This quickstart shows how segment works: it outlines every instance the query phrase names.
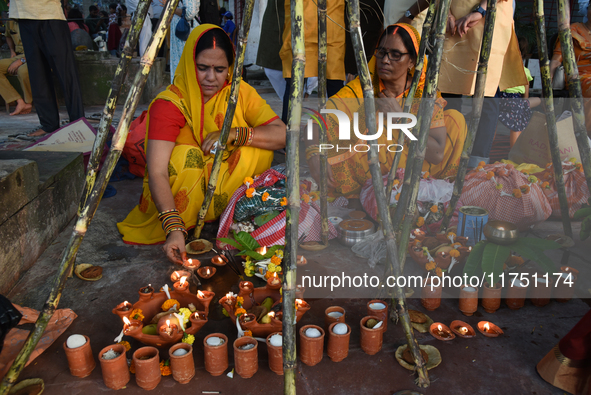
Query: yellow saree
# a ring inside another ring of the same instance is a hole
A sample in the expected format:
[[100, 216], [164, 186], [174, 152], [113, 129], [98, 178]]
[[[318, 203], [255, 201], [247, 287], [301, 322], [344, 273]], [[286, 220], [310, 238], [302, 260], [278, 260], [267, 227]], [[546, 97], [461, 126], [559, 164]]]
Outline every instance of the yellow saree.
[[[175, 143], [168, 166], [170, 179], [170, 187], [175, 201], [175, 205], [188, 230], [194, 227], [203, 201], [211, 173], [214, 156], [204, 154], [201, 148], [201, 144], [208, 133], [221, 130], [229, 99], [230, 87], [228, 83], [214, 96], [207, 103], [203, 103], [201, 89], [197, 79], [194, 50], [200, 38], [207, 30], [220, 27], [204, 24], [193, 30], [186, 43], [175, 74], [174, 84], [158, 95], [155, 100], [161, 99], [169, 101], [179, 109], [186, 119], [186, 124], [180, 131]], [[205, 220], [210, 221], [218, 218], [226, 207], [231, 196], [242, 183], [245, 177], [251, 177], [264, 171], [270, 167], [273, 156], [272, 151], [246, 146], [240, 147], [228, 146], [223, 156], [223, 160], [213, 200], [207, 213]], [[143, 182], [143, 191], [138, 205], [130, 212], [125, 220], [117, 224], [119, 231], [123, 236], [123, 241], [129, 244], [153, 244], [166, 241], [165, 234], [157, 217], [158, 213], [149, 189], [149, 175], [147, 170]], [[267, 124], [278, 117], [250, 85], [241, 81], [238, 101], [232, 127], [254, 127]], [[232, 65], [226, 82], [231, 81]], [[146, 135], [146, 146], [150, 143]], [[147, 116], [149, 125], [150, 109]]]
[[[378, 140], [366, 141], [361, 139], [355, 140], [339, 140], [339, 126], [336, 117], [330, 114], [327, 118], [329, 144], [334, 145], [327, 153], [335, 182], [339, 185], [330, 193], [336, 195], [357, 196], [365, 182], [371, 178], [367, 153], [348, 149], [349, 145], [353, 146], [375, 144], [383, 144], [379, 150], [379, 160], [382, 174], [388, 174], [394, 159], [394, 152], [389, 152], [385, 147], [392, 144], [396, 144], [399, 131], [395, 130], [392, 135], [392, 140], [388, 140], [385, 131]], [[437, 178], [453, 177], [456, 173], [467, 132], [466, 124], [463, 115], [454, 110], [442, 111], [447, 102], [438, 94], [431, 122], [431, 128], [446, 127], [447, 138], [443, 161], [436, 165], [425, 161], [423, 167], [423, 171], [428, 171], [432, 177]], [[353, 120], [353, 113], [357, 112], [359, 116], [359, 125], [364, 125], [363, 93], [360, 81], [356, 78], [328, 100], [327, 107], [338, 109], [346, 113], [349, 119]], [[425, 76], [423, 71], [413, 101], [410, 112], [417, 115], [423, 91]], [[375, 86], [379, 85], [379, 92], [385, 88], [377, 76], [375, 56], [368, 64]], [[405, 24], [397, 24], [416, 36], [413, 41], [418, 53], [418, 43], [420, 39], [416, 30]], [[406, 143], [401, 154], [399, 168], [405, 168], [409, 147]], [[402, 107], [410, 90], [407, 90], [396, 99]], [[368, 134], [366, 129], [362, 134]], [[344, 151], [342, 147], [348, 147]]]

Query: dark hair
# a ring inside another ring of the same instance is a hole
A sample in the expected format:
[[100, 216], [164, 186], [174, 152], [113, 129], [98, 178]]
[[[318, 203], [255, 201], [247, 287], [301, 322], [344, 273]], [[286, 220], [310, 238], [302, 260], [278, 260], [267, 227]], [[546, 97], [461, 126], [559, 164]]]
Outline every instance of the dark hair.
[[532, 55], [529, 53], [529, 42], [527, 38], [523, 36], [518, 38], [519, 47], [521, 54], [523, 60], [530, 59], [528, 58]]
[[79, 28], [84, 30], [85, 24], [84, 26], [82, 13], [78, 9], [74, 8], [68, 12], [68, 16], [67, 20], [70, 22], [74, 22], [78, 24]]
[[94, 5], [91, 5], [89, 8], [89, 12], [99, 11], [98, 7]]
[[385, 31], [382, 34], [379, 40], [377, 45], [379, 46], [381, 42], [387, 35], [392, 34], [396, 31], [396, 35], [400, 36], [403, 42], [405, 48], [413, 62], [416, 62], [417, 58], [417, 53], [411, 36], [405, 29], [398, 26], [391, 26], [393, 25], [387, 27]]
[[109, 9], [112, 9], [116, 11], [117, 8], [117, 4], [116, 3], [112, 3], [108, 5]]
[[103, 17], [108, 18], [108, 14], [109, 15], [106, 11], [100, 11], [99, 14]]
[[199, 53], [205, 50], [214, 48], [214, 39], [216, 44], [215, 47], [222, 49], [225, 53], [229, 65], [232, 65], [234, 58], [234, 51], [232, 43], [229, 37], [222, 29], [216, 28], [212, 28], [203, 34], [200, 40], [199, 40], [195, 49], [195, 57], [197, 57]]

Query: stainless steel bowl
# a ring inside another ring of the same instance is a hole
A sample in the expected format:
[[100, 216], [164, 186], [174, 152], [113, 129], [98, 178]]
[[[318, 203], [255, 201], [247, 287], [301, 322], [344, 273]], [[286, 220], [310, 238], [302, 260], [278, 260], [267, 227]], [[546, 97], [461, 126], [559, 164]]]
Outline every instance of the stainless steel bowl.
[[513, 243], [517, 241], [519, 237], [519, 233], [516, 225], [510, 222], [506, 221], [495, 220], [487, 222], [483, 228], [483, 232], [487, 240], [497, 244], [504, 245], [508, 245]]
[[371, 221], [363, 219], [349, 219], [347, 220], [342, 220], [337, 227], [339, 241], [346, 246], [352, 246], [358, 242], [364, 240], [366, 237], [375, 233], [375, 225]]

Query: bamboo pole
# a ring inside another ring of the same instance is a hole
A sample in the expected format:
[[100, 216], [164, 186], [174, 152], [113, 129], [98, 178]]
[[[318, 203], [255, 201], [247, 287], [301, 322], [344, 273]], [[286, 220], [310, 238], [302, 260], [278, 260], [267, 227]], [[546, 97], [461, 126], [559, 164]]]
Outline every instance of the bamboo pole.
[[124, 48], [119, 62], [117, 67], [99, 124], [87, 168], [85, 183], [79, 205], [78, 214], [79, 216], [93, 188], [97, 176], [104, 147], [110, 128], [116, 107], [117, 101], [131, 62], [133, 50], [137, 45], [139, 36], [151, 3], [150, 0], [141, 0], [134, 14], [131, 27], [125, 41]]
[[140, 99], [142, 91], [159, 48], [164, 39], [179, 0], [168, 0], [160, 22], [141, 61], [141, 67], [136, 76], [127, 98], [121, 120], [113, 139], [113, 144], [102, 169], [85, 205], [75, 225], [69, 242], [62, 255], [62, 259], [51, 291], [35, 325], [9, 370], [6, 374], [0, 386], [0, 395], [6, 395], [17, 379], [44, 332], [58, 305], [68, 275], [74, 263], [78, 249], [87, 231], [89, 225], [96, 211], [123, 148], [132, 118]]
[[[318, 96], [319, 102], [318, 109], [319, 111], [326, 106], [327, 96], [327, 0], [317, 0], [318, 14]], [[328, 175], [328, 166], [326, 150], [321, 150], [319, 159], [320, 165], [320, 199], [321, 221], [321, 240], [323, 245], [328, 246], [329, 236], [328, 213], [328, 188], [327, 183]], [[327, 131], [323, 126], [319, 124], [319, 144], [328, 144]]]
[[296, 262], [297, 258], [300, 200], [299, 179], [299, 143], [305, 66], [304, 9], [303, 0], [291, 0], [291, 20], [292, 68], [291, 73], [292, 79], [288, 115], [288, 123], [286, 147], [287, 154], [286, 159], [286, 192], [288, 200], [286, 215], [284, 273], [282, 288], [283, 303], [283, 317], [282, 324], [283, 346], [284, 395], [296, 395], [295, 379], [296, 371], [296, 325], [295, 294], [297, 274]]
[[[359, 0], [348, 0], [348, 6], [351, 35], [359, 76], [363, 90], [365, 114], [370, 135], [375, 134], [376, 128], [376, 112], [373, 88], [363, 46], [359, 17]], [[394, 233], [386, 199], [378, 157], [378, 151], [375, 145], [372, 145], [369, 154], [370, 169], [379, 213], [385, 236], [388, 260], [394, 274], [398, 277], [401, 273], [397, 258], [395, 234]], [[406, 305], [406, 300], [403, 288], [395, 287], [397, 311], [403, 325], [409, 349], [411, 350], [418, 374], [417, 385], [421, 387], [426, 387], [430, 384], [426, 367], [420, 352], [417, 341], [414, 337]], [[449, 0], [444, 0], [449, 8]]]
[[[403, 112], [407, 113], [410, 111], [420, 77], [424, 67], [424, 60], [433, 22], [435, 11], [436, 1], [431, 1], [428, 10], [423, 27], [419, 49], [417, 56], [417, 63], [415, 67], [415, 71], [409, 91], [404, 104]], [[387, 199], [388, 206], [391, 200], [393, 184], [401, 156], [400, 152], [396, 152], [392, 166], [390, 170], [386, 187]], [[399, 230], [402, 219], [404, 210], [396, 210], [395, 214], [392, 220], [395, 231]], [[414, 156], [414, 140], [409, 147], [407, 159], [407, 163], [411, 161]], [[397, 207], [406, 207], [405, 203], [408, 198], [408, 191], [403, 201], [401, 192], [401, 198]], [[405, 134], [400, 132], [397, 144], [403, 145], [405, 140]], [[404, 178], [410, 180], [411, 174]]]
[[488, 0], [484, 29], [476, 80], [475, 90], [473, 98], [473, 106], [472, 117], [468, 126], [468, 130], [456, 176], [451, 200], [442, 220], [440, 228], [440, 232], [446, 232], [453, 213], [461, 195], [468, 164], [473, 147], [481, 116], [482, 111], [488, 66], [493, 37], [496, 14], [496, 0]]
[[571, 237], [573, 236], [569, 213], [562, 166], [558, 144], [558, 137], [553, 99], [553, 95], [546, 36], [544, 13], [544, 5], [543, 0], [534, 0], [534, 19], [537, 37], [538, 48], [542, 81], [542, 90], [543, 94], [549, 139], [549, 144], [554, 171], [555, 183], [557, 189], [562, 216], [563, 229], [566, 236]]
[[558, 27], [565, 73], [568, 83], [569, 94], [573, 115], [573, 120], [575, 135], [588, 188], [591, 194], [591, 150], [585, 124], [585, 117], [583, 97], [580, 79], [573, 46], [572, 36], [569, 23], [570, 19], [569, 4], [563, 0], [558, 0]]
[[195, 237], [199, 238], [204, 222], [206, 216], [216, 189], [218, 178], [222, 163], [222, 159], [226, 149], [227, 141], [236, 109], [239, 92], [240, 83], [242, 79], [242, 73], [245, 53], [254, 7], [254, 0], [246, 0], [242, 23], [240, 28], [238, 42], [237, 55], [234, 64], [233, 74], [228, 105], [225, 116], [216, 151], [209, 181], [204, 199], [198, 215], [194, 233]]

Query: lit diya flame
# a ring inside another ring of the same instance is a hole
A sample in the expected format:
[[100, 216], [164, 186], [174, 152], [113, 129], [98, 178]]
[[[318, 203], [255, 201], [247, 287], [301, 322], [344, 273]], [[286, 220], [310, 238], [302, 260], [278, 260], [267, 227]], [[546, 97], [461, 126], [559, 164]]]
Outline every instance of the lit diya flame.
[[190, 259], [189, 257], [187, 266], [193, 266], [193, 262], [191, 258]]
[[298, 307], [302, 307], [304, 305], [304, 301], [301, 299], [296, 299], [296, 306]]
[[130, 326], [131, 324], [130, 320], [126, 317], [124, 315], [123, 320], [126, 326]]
[[468, 333], [468, 329], [465, 327], [461, 327], [460, 326], [459, 331], [462, 335], [466, 335]]
[[210, 275], [210, 270], [208, 267], [206, 270], [206, 275]]
[[268, 314], [269, 317], [273, 318], [275, 317], [275, 313], [274, 311], [270, 311]]
[[201, 318], [198, 312], [196, 312], [193, 314], [194, 318], [194, 319], [198, 320], [202, 319]]
[[442, 332], [442, 326], [440, 325], [438, 325], [438, 331]]
[[263, 246], [260, 253], [261, 255], [265, 255], [267, 252], [267, 247], [265, 246]]
[[487, 332], [491, 331], [490, 330], [489, 324], [488, 322], [484, 324], [484, 330]]
[[204, 298], [205, 296], [199, 289], [197, 293], [198, 298]]
[[180, 286], [183, 287], [185, 285], [187, 278], [188, 277], [184, 276], [180, 278]]

